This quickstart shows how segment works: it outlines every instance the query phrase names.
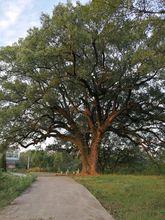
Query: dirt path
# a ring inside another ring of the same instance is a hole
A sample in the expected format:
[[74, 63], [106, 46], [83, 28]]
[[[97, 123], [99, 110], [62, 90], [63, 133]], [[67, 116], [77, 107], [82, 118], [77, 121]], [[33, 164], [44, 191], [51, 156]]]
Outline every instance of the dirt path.
[[113, 219], [93, 196], [89, 192], [86, 188], [81, 185], [77, 183], [72, 179], [68, 177], [39, 177], [37, 181], [24, 193], [19, 197], [13, 201], [11, 205], [10, 205], [0, 212], [0, 220], [113, 220]]

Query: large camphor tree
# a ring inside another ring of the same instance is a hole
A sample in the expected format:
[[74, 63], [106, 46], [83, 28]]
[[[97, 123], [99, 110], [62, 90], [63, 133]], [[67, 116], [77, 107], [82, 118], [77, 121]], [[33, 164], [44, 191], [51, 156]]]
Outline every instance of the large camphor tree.
[[163, 65], [164, 59], [163, 54], [164, 46], [163, 42], [165, 29], [161, 14], [155, 13], [144, 13], [127, 6], [128, 1], [114, 0], [96, 0], [83, 6], [79, 3], [75, 6], [69, 3], [65, 5], [61, 4], [55, 7], [52, 16], [42, 15], [40, 28], [33, 28], [28, 31], [27, 37], [12, 45], [0, 49], [0, 133], [0, 146], [4, 149], [15, 144], [25, 147], [42, 142], [49, 137], [60, 139], [71, 143], [80, 151], [82, 162], [82, 174], [96, 175], [99, 147], [101, 142], [107, 132], [115, 134], [123, 138], [127, 138], [141, 147], [151, 155], [153, 150], [162, 147], [165, 118], [163, 112], [164, 105], [163, 88]]

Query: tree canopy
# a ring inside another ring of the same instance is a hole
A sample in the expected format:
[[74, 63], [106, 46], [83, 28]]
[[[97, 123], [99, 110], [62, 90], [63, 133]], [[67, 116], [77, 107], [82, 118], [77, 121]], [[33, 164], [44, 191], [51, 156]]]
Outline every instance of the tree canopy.
[[133, 12], [126, 6], [127, 1], [116, 0], [93, 1], [85, 6], [78, 3], [75, 7], [70, 3], [65, 5], [61, 4], [55, 7], [52, 16], [43, 13], [41, 20], [41, 27], [30, 29], [26, 38], [19, 41], [11, 46], [3, 47], [0, 50], [0, 122], [1, 129], [0, 136], [1, 147], [16, 145], [27, 147], [43, 141], [49, 137], [58, 138], [73, 143], [79, 150], [81, 154], [83, 167], [83, 173], [95, 174], [100, 143], [106, 132], [112, 132], [137, 144], [143, 146], [145, 150], [154, 149], [162, 146], [165, 119], [163, 111], [164, 107], [163, 87], [164, 83], [163, 67], [164, 63], [164, 46], [163, 42], [165, 29], [162, 17], [154, 13], [144, 14]]

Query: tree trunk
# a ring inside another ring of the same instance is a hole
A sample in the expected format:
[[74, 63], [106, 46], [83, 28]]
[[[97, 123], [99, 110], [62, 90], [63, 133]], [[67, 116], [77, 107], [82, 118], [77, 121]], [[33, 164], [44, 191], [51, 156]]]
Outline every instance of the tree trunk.
[[98, 154], [101, 138], [101, 133], [99, 132], [97, 132], [96, 135], [94, 135], [90, 148], [91, 149], [89, 163], [90, 169], [89, 174], [93, 176], [93, 175], [97, 175], [98, 174], [97, 171]]
[[99, 147], [101, 139], [101, 134], [100, 132], [96, 132], [93, 136], [92, 141], [90, 145], [91, 146], [87, 146], [83, 143], [82, 142], [78, 144], [77, 145], [80, 151], [81, 155], [82, 168], [81, 173], [83, 175], [97, 175], [97, 169], [98, 155]]
[[97, 168], [98, 154], [98, 145], [94, 144], [96, 145], [93, 145], [91, 149], [90, 159], [90, 163], [89, 166], [90, 164], [90, 169], [89, 174], [93, 176], [99, 174], [97, 172]]
[[98, 147], [96, 144], [94, 147], [93, 145], [90, 153], [91, 154], [81, 154], [81, 158], [82, 166], [81, 174], [84, 176], [85, 175], [93, 175], [91, 176], [97, 175], [97, 169], [98, 153]]
[[85, 148], [85, 146], [82, 150], [82, 146], [80, 150], [81, 156], [82, 168], [81, 173], [83, 176], [88, 175], [96, 175], [97, 173], [97, 169], [98, 153], [98, 147], [97, 143], [94, 142], [90, 147], [91, 149], [89, 154], [88, 152], [84, 150]]
[[84, 177], [84, 175], [89, 175], [89, 165], [88, 160], [86, 155], [86, 157], [82, 156], [81, 159], [82, 157], [82, 168], [81, 173]]
[[90, 156], [90, 175], [93, 176], [98, 174], [97, 169], [97, 165], [98, 159], [99, 149], [102, 136], [102, 133], [98, 130], [93, 136], [92, 142], [90, 148], [91, 149]]
[[6, 162], [6, 152], [3, 152], [1, 160], [3, 161], [1, 162], [3, 171], [7, 172], [5, 171], [7, 171]]
[[82, 145], [80, 149], [81, 155], [82, 168], [81, 173], [83, 175], [89, 175], [89, 167], [88, 152], [84, 149], [86, 149], [86, 146], [82, 147]]

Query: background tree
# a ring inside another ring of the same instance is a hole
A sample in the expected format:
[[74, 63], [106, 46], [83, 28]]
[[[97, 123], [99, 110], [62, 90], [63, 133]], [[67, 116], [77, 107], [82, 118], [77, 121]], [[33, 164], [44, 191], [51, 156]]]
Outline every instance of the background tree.
[[100, 144], [105, 134], [110, 131], [141, 146], [150, 154], [150, 149], [154, 150], [163, 143], [164, 116], [163, 111], [164, 106], [163, 87], [163, 68], [164, 58], [163, 54], [164, 46], [163, 42], [164, 36], [163, 19], [155, 14], [137, 16], [126, 7], [127, 1], [113, 0], [94, 1], [84, 6], [79, 3], [75, 7], [71, 4], [59, 5], [54, 9], [52, 17], [43, 14], [41, 18], [42, 27], [29, 30], [27, 37], [12, 46], [1, 48], [0, 53], [1, 76], [0, 81], [1, 85], [0, 90], [0, 124], [2, 129], [0, 135], [1, 144], [13, 145], [17, 143], [25, 147], [44, 141], [48, 137], [60, 138], [64, 141], [68, 141], [78, 148], [81, 154], [82, 166], [82, 173], [94, 175], [97, 171], [97, 163]]
[[[164, 153], [164, 151], [163, 147], [158, 150], [154, 151], [152, 151], [152, 156], [148, 157], [148, 153], [141, 147], [141, 149], [137, 144], [133, 143], [128, 139], [123, 138], [116, 135], [112, 133], [111, 134], [107, 133], [106, 134], [102, 141], [100, 148], [99, 156], [98, 161], [98, 166], [99, 170], [103, 173], [126, 173], [126, 174], [130, 173], [157, 174], [164, 173], [165, 169]], [[151, 153], [151, 148], [150, 151]]]
[[65, 151], [61, 151], [59, 152], [55, 151], [35, 150], [30, 150], [26, 152], [22, 152], [20, 155], [20, 159], [17, 165], [17, 168], [21, 168], [25, 169], [27, 168], [28, 160], [29, 156], [30, 158], [30, 170], [35, 171], [40, 171], [59, 172], [75, 172], [80, 169], [80, 161], [78, 157], [72, 153], [69, 153]]

